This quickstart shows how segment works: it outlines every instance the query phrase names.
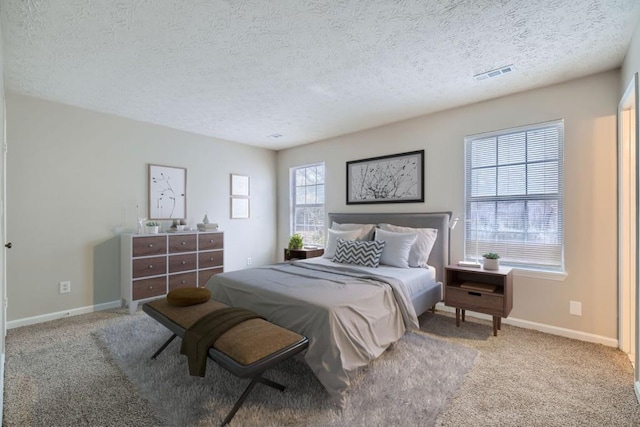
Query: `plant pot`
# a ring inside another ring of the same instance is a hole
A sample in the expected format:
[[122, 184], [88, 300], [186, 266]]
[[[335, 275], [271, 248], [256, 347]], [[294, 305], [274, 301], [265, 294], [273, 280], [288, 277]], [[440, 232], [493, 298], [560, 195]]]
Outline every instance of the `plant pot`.
[[483, 268], [486, 270], [499, 270], [499, 260], [497, 259], [491, 259], [485, 258], [483, 262]]
[[151, 234], [158, 234], [159, 230], [159, 226], [145, 226], [145, 229], [146, 233]]

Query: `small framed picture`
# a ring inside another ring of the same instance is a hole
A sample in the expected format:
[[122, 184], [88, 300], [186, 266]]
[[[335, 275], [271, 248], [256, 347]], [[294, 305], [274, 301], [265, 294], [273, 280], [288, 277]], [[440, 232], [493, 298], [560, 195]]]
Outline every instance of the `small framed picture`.
[[231, 197], [231, 219], [248, 219], [250, 215], [249, 210], [250, 212], [250, 199], [243, 197]]
[[231, 174], [231, 196], [242, 196], [246, 197], [250, 196], [250, 183], [249, 176], [233, 174]]
[[148, 164], [148, 204], [149, 212], [148, 219], [182, 219], [186, 218], [186, 194], [187, 172], [186, 168]]

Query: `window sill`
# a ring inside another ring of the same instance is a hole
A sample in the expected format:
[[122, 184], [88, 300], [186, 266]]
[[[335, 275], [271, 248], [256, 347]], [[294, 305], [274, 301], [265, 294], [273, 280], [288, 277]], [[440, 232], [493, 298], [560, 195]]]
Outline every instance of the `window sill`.
[[557, 281], [564, 281], [568, 277], [568, 273], [564, 272], [550, 271], [529, 269], [517, 268], [513, 268], [513, 272], [514, 276], [519, 277], [525, 277], [530, 278], [550, 280]]

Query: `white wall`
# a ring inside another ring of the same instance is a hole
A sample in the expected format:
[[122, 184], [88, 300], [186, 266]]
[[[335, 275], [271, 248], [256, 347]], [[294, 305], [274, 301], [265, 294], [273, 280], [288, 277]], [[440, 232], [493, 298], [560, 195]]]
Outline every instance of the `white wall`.
[[[514, 284], [514, 307], [510, 317], [617, 339], [616, 182], [616, 116], [619, 88], [619, 71], [616, 70], [562, 84], [509, 96], [282, 151], [278, 153], [278, 231], [279, 248], [285, 247], [289, 235], [288, 176], [290, 167], [322, 160], [326, 161], [326, 212], [347, 212], [452, 211], [459, 216], [463, 213], [464, 195], [463, 140], [468, 135], [558, 119], [565, 119], [565, 257], [568, 276], [563, 282], [517, 277]], [[425, 203], [354, 206], [345, 204], [345, 161], [422, 149], [426, 149], [425, 168]], [[462, 259], [462, 226], [452, 232], [452, 263]], [[580, 318], [569, 314], [569, 300], [581, 301], [583, 314]]]
[[636, 72], [640, 72], [640, 21], [639, 19], [634, 32], [628, 50], [621, 68], [621, 88], [620, 95], [622, 95], [628, 86], [633, 76]]
[[[136, 230], [136, 205], [140, 205], [140, 216], [147, 216], [147, 163], [187, 167], [187, 215], [190, 223], [200, 222], [205, 214], [225, 232], [225, 271], [246, 268], [246, 256], [252, 256], [254, 265], [271, 263], [275, 255], [276, 194], [275, 179], [276, 154], [272, 151], [228, 142], [19, 95], [7, 93], [8, 164], [7, 173], [7, 239], [14, 243], [7, 260], [8, 319], [14, 320], [119, 300], [118, 265], [116, 233], [123, 229]], [[231, 172], [251, 176], [251, 218], [247, 220], [229, 220], [229, 193]], [[71, 280], [71, 294], [58, 295], [58, 281]]]

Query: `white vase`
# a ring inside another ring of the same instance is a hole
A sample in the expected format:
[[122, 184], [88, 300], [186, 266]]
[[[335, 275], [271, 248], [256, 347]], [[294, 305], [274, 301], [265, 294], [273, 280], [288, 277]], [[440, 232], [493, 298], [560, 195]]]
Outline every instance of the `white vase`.
[[151, 234], [158, 234], [159, 230], [159, 226], [145, 226], [146, 233]]
[[483, 267], [484, 269], [489, 270], [499, 270], [499, 260], [497, 259], [492, 259], [484, 258]]

